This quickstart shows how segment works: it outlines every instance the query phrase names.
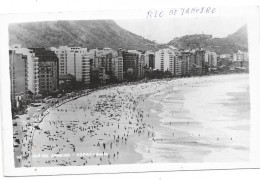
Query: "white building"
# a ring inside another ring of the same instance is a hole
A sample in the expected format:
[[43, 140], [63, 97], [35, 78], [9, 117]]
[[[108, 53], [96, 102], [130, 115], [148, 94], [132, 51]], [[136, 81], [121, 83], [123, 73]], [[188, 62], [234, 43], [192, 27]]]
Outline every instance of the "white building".
[[[90, 53], [84, 53], [86, 54], [82, 54], [81, 59], [82, 57], [82, 61], [81, 65], [78, 65], [76, 77], [76, 81], [77, 79], [78, 76], [80, 81], [82, 81], [86, 84], [90, 84], [90, 57], [91, 57]], [[80, 80], [80, 77], [82, 77], [82, 79]], [[82, 68], [79, 67], [81, 66]]]
[[55, 52], [55, 53], [59, 59], [59, 75], [71, 74], [71, 75], [75, 76], [76, 80], [76, 81], [80, 81], [84, 83], [85, 84], [89, 84], [90, 82], [90, 54], [91, 53], [87, 52], [87, 48], [62, 46], [58, 48], [51, 47], [53, 48], [50, 49]]
[[157, 69], [161, 71], [171, 71], [172, 74], [174, 74], [174, 57], [175, 55], [173, 50], [171, 49], [162, 49], [156, 52], [155, 53], [155, 69]]
[[119, 81], [122, 81], [123, 79], [123, 57], [121, 56], [117, 56], [119, 57], [113, 58], [113, 66], [112, 64], [113, 68], [113, 71], [116, 77]]
[[243, 52], [239, 50], [238, 51], [238, 52], [234, 54], [233, 55], [233, 61], [248, 61], [248, 53], [247, 52]]
[[205, 55], [204, 62], [210, 63], [209, 62], [210, 57], [209, 57], [211, 52], [207, 50], [205, 50]]
[[210, 67], [216, 67], [217, 65], [217, 54], [214, 52], [209, 52], [208, 57], [209, 68]]
[[231, 55], [229, 54], [221, 54], [220, 57], [221, 59], [226, 58], [231, 58]]
[[10, 50], [16, 50], [14, 51], [18, 54], [22, 54], [27, 57], [27, 74], [28, 90], [34, 95], [38, 95], [39, 93], [39, 64], [38, 59], [39, 58], [35, 57], [35, 53], [33, 53], [33, 50], [25, 48], [22, 48], [20, 44], [15, 44], [10, 47]]

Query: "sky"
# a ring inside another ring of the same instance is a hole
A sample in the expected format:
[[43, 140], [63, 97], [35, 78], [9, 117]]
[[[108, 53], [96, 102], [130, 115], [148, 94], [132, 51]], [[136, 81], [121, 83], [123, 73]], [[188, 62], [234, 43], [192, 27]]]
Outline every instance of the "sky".
[[116, 23], [121, 27], [131, 32], [142, 36], [147, 39], [151, 40], [155, 40], [159, 43], [167, 43], [176, 37], [180, 37], [185, 35], [196, 34], [201, 34], [201, 33], [214, 35], [212, 37], [225, 37], [235, 32], [248, 21], [243, 17], [191, 17], [183, 17], [181, 18], [174, 18], [152, 19], [144, 19], [122, 20], [115, 20]]

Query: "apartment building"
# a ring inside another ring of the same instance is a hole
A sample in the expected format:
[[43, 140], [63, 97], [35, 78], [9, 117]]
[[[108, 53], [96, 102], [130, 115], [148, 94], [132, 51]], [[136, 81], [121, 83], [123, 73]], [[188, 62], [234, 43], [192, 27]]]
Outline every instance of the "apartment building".
[[16, 108], [17, 107], [18, 107], [21, 101], [27, 100], [28, 92], [28, 73], [27, 60], [27, 56], [20, 53], [18, 53], [14, 50], [9, 50], [9, 67], [10, 73], [11, 95], [11, 99], [12, 107]]
[[[207, 70], [206, 69], [206, 62], [208, 61], [207, 57], [208, 58], [207, 54], [205, 50], [199, 49], [201, 50], [196, 50], [195, 53], [195, 59], [194, 59], [195, 61], [194, 62], [196, 66], [197, 72], [196, 76], [197, 75], [202, 75], [206, 74]], [[198, 70], [199, 68], [199, 72]]]
[[210, 68], [213, 68], [217, 66], [217, 54], [214, 52], [209, 52], [208, 57], [208, 64]]
[[113, 59], [113, 70], [116, 77], [118, 81], [122, 81], [123, 79], [123, 58], [122, 53], [120, 50], [118, 53], [118, 57]]
[[104, 82], [114, 76], [116, 77], [118, 81], [122, 81], [123, 79], [123, 61], [122, 52], [120, 52], [120, 53], [110, 48], [105, 48], [100, 50], [98, 49], [94, 49], [90, 50], [90, 53], [93, 57], [93, 68], [98, 69], [99, 71], [100, 76], [99, 77], [101, 80], [102, 78]]
[[57, 91], [59, 87], [58, 81], [59, 77], [59, 60], [55, 53], [53, 51], [43, 48], [28, 48], [32, 50], [35, 55], [38, 59], [39, 69], [39, 92], [43, 94], [47, 94], [52, 93]]
[[172, 68], [170, 68], [170, 72], [175, 76], [181, 76], [182, 74], [182, 56], [181, 52], [177, 50], [172, 50], [174, 51], [173, 58], [173, 62], [170, 61], [171, 64], [173, 64], [173, 67], [169, 66]]
[[134, 78], [138, 78], [138, 68], [139, 60], [139, 56], [141, 53], [137, 51], [130, 50], [128, 51], [122, 51], [123, 59], [123, 70], [124, 74], [126, 73], [131, 74]]
[[138, 67], [138, 77], [139, 79], [143, 79], [144, 75], [145, 60], [145, 54], [139, 54]]
[[87, 85], [90, 83], [90, 60], [91, 56], [89, 52], [88, 53], [87, 48], [62, 46], [58, 48], [56, 48], [52, 47], [51, 50], [56, 54], [59, 59], [59, 74], [61, 75], [65, 75], [69, 74], [74, 76], [78, 82], [82, 82]]
[[157, 69], [164, 72], [165, 71], [169, 71], [170, 69], [170, 60], [171, 62], [171, 69], [173, 69], [173, 58], [174, 58], [173, 54], [173, 50], [169, 49], [162, 49], [156, 52], [155, 53], [155, 69]]
[[237, 53], [233, 54], [233, 66], [236, 68], [243, 68], [247, 71], [249, 71], [249, 57], [247, 52], [243, 52], [239, 50]]
[[14, 50], [15, 52], [15, 53], [24, 55], [27, 59], [27, 73], [28, 89], [28, 93], [34, 97], [39, 95], [39, 67], [38, 56], [37, 58], [31, 49], [23, 48], [22, 48], [20, 44], [15, 44], [10, 47], [10, 50]]
[[183, 51], [181, 54], [180, 58], [181, 60], [181, 75], [186, 76], [190, 76], [191, 74], [192, 65], [191, 56], [189, 51]]
[[152, 51], [149, 51], [145, 52], [145, 57], [144, 66], [148, 68], [154, 69], [155, 67], [155, 56], [153, 52]]
[[156, 52], [155, 53], [155, 69], [157, 69], [164, 72], [167, 71], [171, 72], [172, 75], [176, 75], [180, 73], [181, 64], [180, 59], [176, 56], [174, 51], [172, 50], [174, 49], [162, 49]]

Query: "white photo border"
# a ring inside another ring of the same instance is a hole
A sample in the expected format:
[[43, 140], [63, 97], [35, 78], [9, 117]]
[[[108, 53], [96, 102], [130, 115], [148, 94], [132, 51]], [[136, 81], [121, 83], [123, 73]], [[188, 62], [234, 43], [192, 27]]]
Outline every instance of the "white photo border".
[[[13, 141], [13, 130], [11, 114], [10, 89], [9, 66], [9, 57], [8, 50], [9, 46], [8, 33], [8, 25], [11, 23], [44, 21], [67, 20], [84, 20], [117, 19], [146, 19], [148, 11], [153, 10], [168, 12], [171, 9], [155, 9], [133, 10], [98, 11], [78, 12], [41, 13], [15, 14], [2, 15], [1, 19], [1, 55], [0, 53], [1, 61], [1, 94], [2, 130], [1, 128], [3, 143], [4, 176], [11, 176], [51, 175], [72, 174], [120, 173], [135, 172], [158, 172], [186, 170], [228, 169], [247, 168], [260, 168], [260, 120], [259, 110], [260, 104], [259, 99], [259, 72], [258, 68], [260, 67], [259, 46], [259, 13], [256, 6], [239, 7], [213, 7], [217, 9], [215, 14], [200, 14], [192, 15], [192, 17], [211, 16], [245, 16], [248, 20], [248, 34], [250, 66], [250, 92], [251, 114], [250, 157], [250, 161], [242, 163], [173, 163], [139, 164], [120, 165], [84, 166], [50, 167], [14, 168]], [[168, 18], [190, 17], [190, 15], [181, 16], [167, 17]]]

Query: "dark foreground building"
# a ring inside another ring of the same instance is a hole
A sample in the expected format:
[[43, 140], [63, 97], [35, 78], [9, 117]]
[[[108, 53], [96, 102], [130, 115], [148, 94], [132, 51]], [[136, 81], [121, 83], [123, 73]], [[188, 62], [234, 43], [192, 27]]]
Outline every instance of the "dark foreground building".
[[39, 89], [40, 93], [44, 95], [55, 92], [57, 92], [59, 87], [59, 80], [58, 82], [59, 76], [59, 69], [58, 64], [59, 66], [59, 60], [55, 53], [53, 51], [45, 49], [46, 48], [29, 48], [32, 49], [35, 54], [36, 57], [38, 57], [39, 67], [39, 84], [40, 82]]
[[27, 66], [27, 56], [15, 52], [15, 50], [9, 50], [9, 62], [10, 74], [11, 94], [11, 100], [12, 106], [16, 108], [17, 107], [21, 104], [21, 102], [26, 100], [27, 99], [28, 91], [28, 80], [27, 75], [28, 77]]

